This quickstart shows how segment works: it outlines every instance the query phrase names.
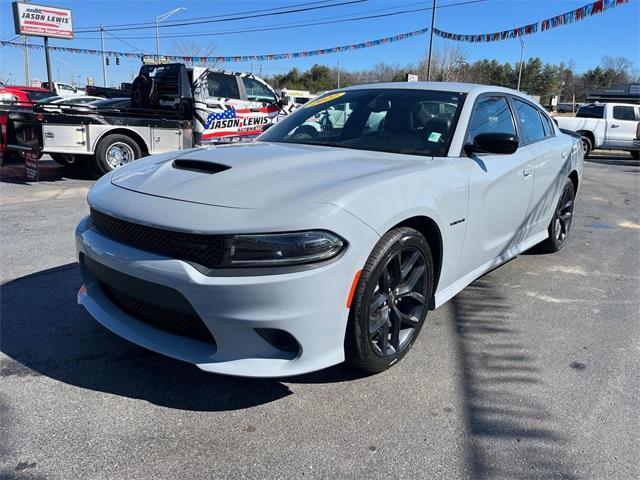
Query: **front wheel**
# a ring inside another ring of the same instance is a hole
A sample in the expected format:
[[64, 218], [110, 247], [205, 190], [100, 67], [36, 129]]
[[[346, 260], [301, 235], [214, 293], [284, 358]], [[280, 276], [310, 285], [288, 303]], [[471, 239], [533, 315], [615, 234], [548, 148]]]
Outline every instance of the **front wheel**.
[[433, 263], [431, 251], [425, 238], [416, 230], [409, 228], [397, 228], [385, 234], [375, 246], [361, 273], [352, 302], [345, 341], [346, 362], [355, 368], [374, 373], [384, 371], [403, 357], [412, 346], [424, 323], [431, 300], [433, 285]]
[[142, 156], [142, 151], [136, 142], [128, 136], [120, 134], [112, 134], [106, 136], [99, 142], [95, 152], [95, 166], [98, 173], [103, 174], [107, 173], [119, 167], [132, 162]]
[[561, 249], [564, 245], [568, 236], [573, 216], [575, 193], [572, 180], [568, 179], [565, 184], [550, 224], [548, 228], [549, 237], [538, 246], [541, 253], [552, 253]]

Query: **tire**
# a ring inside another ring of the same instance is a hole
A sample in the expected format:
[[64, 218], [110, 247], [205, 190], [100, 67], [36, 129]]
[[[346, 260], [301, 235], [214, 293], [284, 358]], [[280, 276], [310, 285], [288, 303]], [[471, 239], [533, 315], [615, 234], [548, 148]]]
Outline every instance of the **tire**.
[[100, 174], [108, 173], [118, 167], [136, 160], [142, 156], [142, 151], [136, 142], [131, 138], [125, 135], [119, 134], [106, 135], [106, 136], [100, 140], [95, 151], [94, 164], [96, 171]]
[[573, 183], [571, 179], [567, 179], [555, 209], [553, 217], [548, 228], [549, 237], [537, 246], [537, 251], [541, 253], [553, 253], [558, 251], [565, 245], [570, 229], [572, 221], [575, 198], [575, 193]]
[[635, 160], [640, 160], [640, 151], [636, 150], [635, 151], [631, 151], [629, 152], [631, 155]]
[[582, 146], [583, 146], [584, 158], [587, 158], [590, 153], [592, 152], [593, 148], [593, 143], [589, 137], [585, 136], [581, 136]]
[[[369, 257], [360, 275], [352, 301], [345, 339], [346, 362], [351, 366], [360, 370], [375, 373], [382, 372], [402, 359], [411, 348], [424, 323], [433, 293], [433, 263], [431, 251], [425, 238], [416, 230], [404, 227], [389, 231], [379, 240]], [[408, 288], [413, 283], [413, 288], [400, 293], [403, 289]], [[405, 318], [401, 322], [398, 312]]]
[[53, 160], [57, 163], [64, 166], [70, 167], [75, 166], [79, 163], [74, 155], [57, 153], [51, 153], [50, 155]]

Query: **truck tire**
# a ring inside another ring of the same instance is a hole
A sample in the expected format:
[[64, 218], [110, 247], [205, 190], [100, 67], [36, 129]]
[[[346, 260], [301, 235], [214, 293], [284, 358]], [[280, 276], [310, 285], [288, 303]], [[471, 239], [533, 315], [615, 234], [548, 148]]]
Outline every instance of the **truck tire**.
[[640, 160], [640, 151], [636, 150], [637, 151], [631, 151], [629, 152], [634, 159], [636, 160]]
[[77, 160], [76, 156], [70, 154], [54, 153], [49, 154], [53, 160], [57, 163], [64, 166], [70, 167], [75, 166], [79, 163]]
[[582, 135], [581, 138], [584, 154], [584, 159], [585, 157], [586, 159], [593, 149], [593, 144], [591, 140], [591, 139], [586, 136]]
[[142, 152], [139, 146], [131, 137], [121, 134], [109, 134], [100, 140], [95, 150], [94, 165], [99, 174], [105, 174], [121, 166], [131, 162], [141, 157]]

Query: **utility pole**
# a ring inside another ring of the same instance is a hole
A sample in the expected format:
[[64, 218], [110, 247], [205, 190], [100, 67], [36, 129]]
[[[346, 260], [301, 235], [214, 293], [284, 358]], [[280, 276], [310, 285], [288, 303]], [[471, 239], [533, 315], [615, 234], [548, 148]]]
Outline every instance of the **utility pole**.
[[104, 44], [104, 28], [102, 24], [100, 24], [101, 49], [102, 66], [103, 80], [103, 87], [107, 87], [106, 63], [105, 59]]
[[428, 54], [427, 75], [427, 81], [431, 81], [431, 73], [432, 53], [433, 41], [435, 21], [436, 9], [436, 0], [433, 0], [432, 11], [431, 27], [430, 31], [429, 50]]
[[23, 36], [23, 42], [25, 46], [23, 50], [24, 71], [25, 81], [25, 85], [30, 85], [30, 80], [29, 57], [29, 48], [27, 47], [28, 43], [28, 36], [24, 35], [26, 36]]
[[340, 64], [338, 60], [337, 62], [337, 87], [339, 90], [340, 86]]
[[517, 90], [520, 91], [522, 74], [523, 66], [524, 43], [524, 42], [521, 36], [517, 37], [519, 38], [521, 45], [521, 53], [520, 58], [519, 73], [518, 77]]

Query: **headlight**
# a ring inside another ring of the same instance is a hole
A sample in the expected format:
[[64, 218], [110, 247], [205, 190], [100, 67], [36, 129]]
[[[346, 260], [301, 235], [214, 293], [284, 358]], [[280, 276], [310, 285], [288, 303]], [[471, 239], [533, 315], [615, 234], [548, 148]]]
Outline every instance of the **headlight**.
[[298, 232], [265, 234], [231, 235], [226, 240], [224, 258], [220, 267], [253, 267], [276, 266], [297, 265], [323, 261], [333, 258], [343, 251], [346, 241], [331, 232], [320, 230]]

